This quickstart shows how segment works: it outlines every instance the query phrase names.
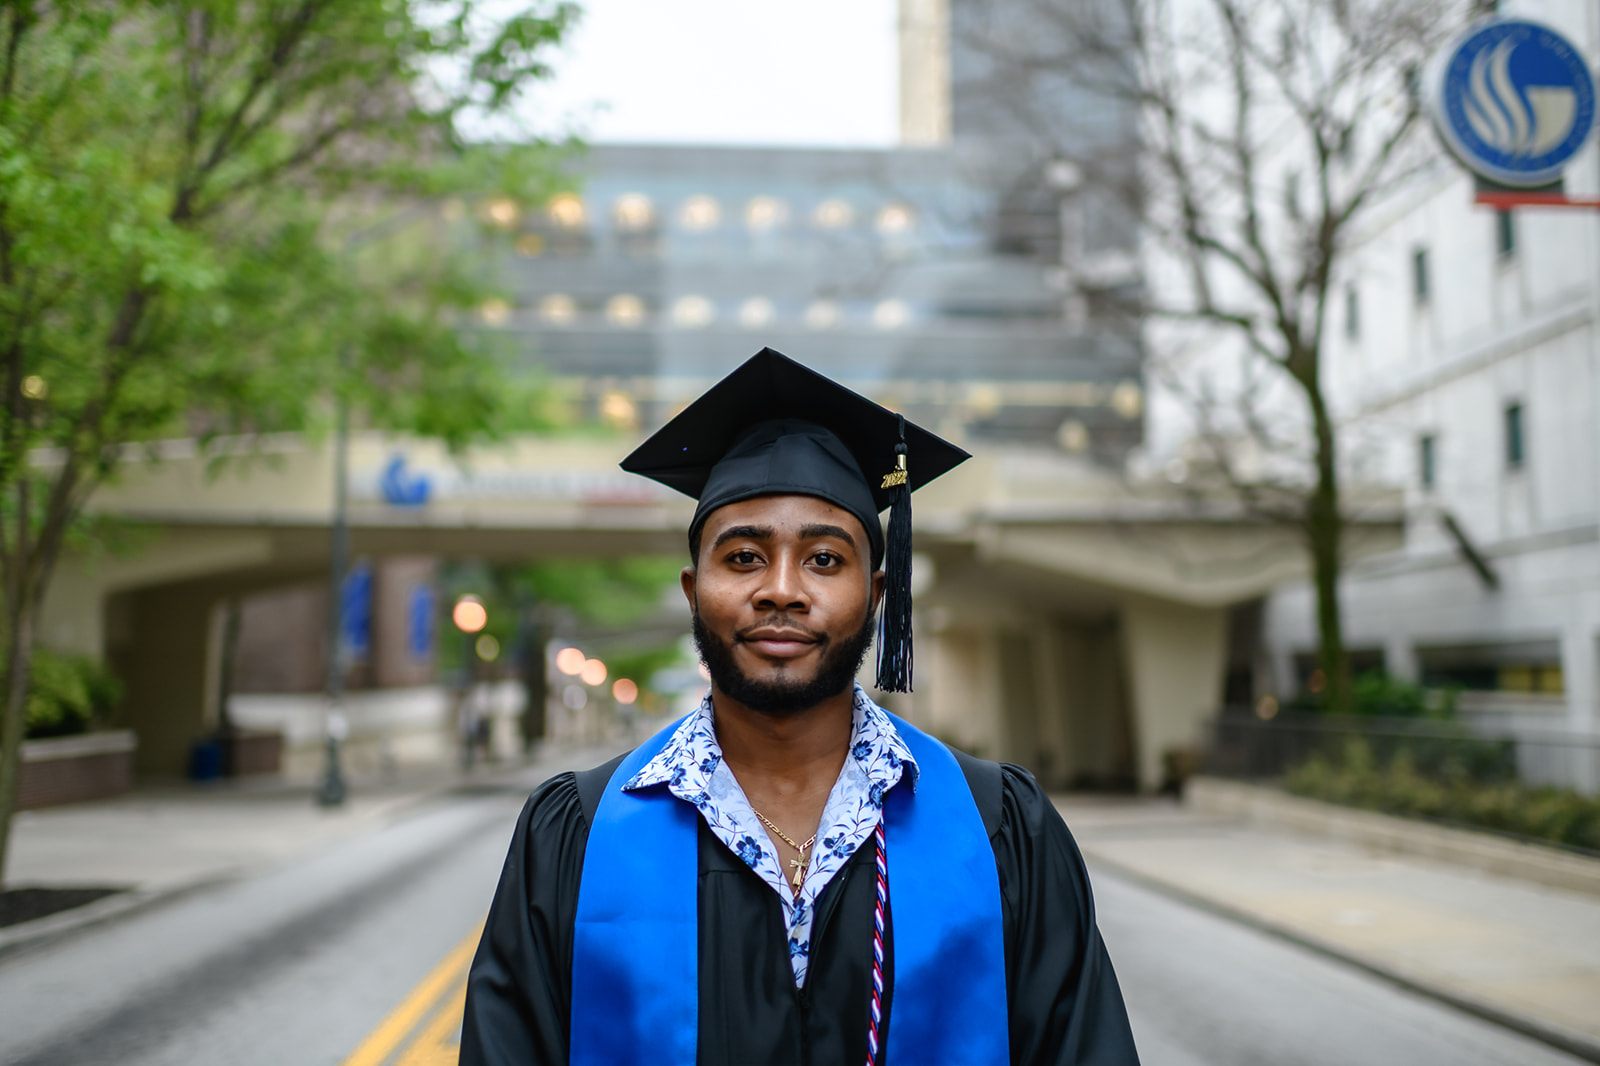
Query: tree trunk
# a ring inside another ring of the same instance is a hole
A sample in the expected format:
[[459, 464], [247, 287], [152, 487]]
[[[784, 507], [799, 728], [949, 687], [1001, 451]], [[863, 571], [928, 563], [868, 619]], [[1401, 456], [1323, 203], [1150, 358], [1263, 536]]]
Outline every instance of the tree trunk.
[[1350, 665], [1344, 642], [1339, 588], [1342, 565], [1343, 517], [1340, 505], [1335, 430], [1325, 404], [1314, 382], [1308, 389], [1315, 429], [1317, 478], [1315, 486], [1307, 502], [1305, 533], [1312, 558], [1319, 644], [1318, 665], [1324, 676], [1323, 700], [1328, 710], [1336, 714], [1353, 713]]
[[33, 634], [37, 612], [36, 599], [22, 589], [16, 603], [10, 604], [5, 629], [5, 689], [3, 715], [0, 719], [0, 888], [5, 885], [10, 828], [20, 784], [21, 747], [25, 731], [26, 703], [30, 683], [34, 641]]

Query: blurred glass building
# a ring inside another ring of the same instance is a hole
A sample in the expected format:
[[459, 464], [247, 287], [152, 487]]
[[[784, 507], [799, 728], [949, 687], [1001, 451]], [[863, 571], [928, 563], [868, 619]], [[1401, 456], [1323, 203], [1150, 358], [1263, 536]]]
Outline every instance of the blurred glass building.
[[573, 168], [574, 190], [526, 212], [507, 200], [476, 204], [484, 219], [514, 234], [501, 269], [510, 298], [484, 305], [475, 328], [504, 334], [525, 366], [542, 368], [571, 389], [587, 416], [629, 429], [656, 426], [762, 345], [775, 347], [958, 441], [1004, 442], [1086, 454], [1115, 466], [1142, 438], [1143, 392], [1138, 324], [1127, 311], [1138, 295], [1134, 225], [1111, 201], [1084, 191], [1078, 160], [1091, 153], [1124, 154], [1134, 138], [1133, 115], [1071, 85], [1049, 88], [1054, 112], [1087, 116], [1076, 139], [1043, 138], [1007, 119], [1023, 103], [989, 81], [981, 53], [951, 44], [950, 22], [978, 16], [979, 4], [902, 2], [902, 146], [884, 150], [607, 145], [592, 148]]

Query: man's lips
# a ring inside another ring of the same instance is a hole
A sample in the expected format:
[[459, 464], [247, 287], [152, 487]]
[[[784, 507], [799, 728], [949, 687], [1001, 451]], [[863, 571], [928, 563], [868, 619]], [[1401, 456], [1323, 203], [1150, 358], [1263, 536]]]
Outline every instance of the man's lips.
[[812, 634], [797, 630], [762, 627], [739, 635], [739, 642], [751, 645], [759, 653], [772, 658], [793, 658], [804, 654], [818, 643]]

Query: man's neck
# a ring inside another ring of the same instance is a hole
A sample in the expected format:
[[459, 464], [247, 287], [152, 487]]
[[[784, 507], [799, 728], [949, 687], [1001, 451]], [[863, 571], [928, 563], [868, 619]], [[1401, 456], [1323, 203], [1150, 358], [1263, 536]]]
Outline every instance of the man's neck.
[[853, 728], [854, 686], [806, 710], [777, 716], [754, 711], [713, 688], [712, 697], [717, 738], [727, 765], [755, 804], [759, 795], [771, 803], [802, 799], [821, 793], [824, 799], [837, 778], [849, 748]]

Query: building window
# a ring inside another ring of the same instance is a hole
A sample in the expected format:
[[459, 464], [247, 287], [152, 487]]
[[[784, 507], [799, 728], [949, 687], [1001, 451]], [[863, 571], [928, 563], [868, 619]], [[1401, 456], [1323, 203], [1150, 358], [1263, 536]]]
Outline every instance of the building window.
[[740, 307], [738, 314], [740, 324], [746, 328], [754, 329], [766, 327], [771, 324], [775, 316], [775, 309], [772, 301], [764, 297], [757, 296], [748, 298]]
[[809, 305], [804, 314], [804, 320], [807, 327], [814, 330], [828, 330], [837, 324], [839, 317], [839, 309], [837, 304], [830, 300], [817, 300]]
[[1511, 403], [1505, 409], [1505, 446], [1506, 464], [1509, 469], [1516, 470], [1522, 467], [1525, 459], [1524, 410], [1521, 403]]
[[851, 225], [854, 217], [853, 209], [849, 203], [841, 199], [834, 198], [823, 201], [816, 207], [813, 217], [814, 224], [819, 228], [829, 230], [842, 229]]
[[548, 213], [551, 220], [557, 227], [564, 229], [576, 229], [584, 225], [587, 219], [587, 211], [583, 200], [574, 193], [561, 193], [551, 199], [548, 205]]
[[1425, 489], [1432, 489], [1436, 483], [1436, 471], [1437, 451], [1436, 438], [1433, 434], [1422, 435], [1419, 441], [1419, 478], [1421, 486]]
[[876, 221], [876, 228], [881, 235], [890, 236], [908, 233], [915, 226], [915, 214], [909, 206], [898, 203], [892, 203], [882, 208], [878, 213]]
[[878, 303], [874, 308], [872, 317], [874, 326], [878, 329], [888, 331], [902, 328], [910, 319], [910, 309], [904, 301], [896, 299], [888, 299]]
[[1429, 300], [1429, 271], [1428, 252], [1426, 248], [1416, 248], [1413, 254], [1413, 267], [1414, 301], [1417, 306], [1425, 306]]
[[680, 327], [694, 329], [703, 328], [711, 324], [715, 317], [715, 307], [709, 299], [699, 295], [685, 295], [676, 300], [672, 308], [672, 321]]
[[576, 303], [570, 296], [563, 294], [550, 294], [541, 299], [538, 306], [538, 312], [541, 319], [550, 325], [563, 326], [571, 325], [576, 319], [578, 309]]
[[746, 225], [752, 230], [759, 232], [773, 229], [785, 223], [788, 216], [787, 205], [781, 200], [768, 196], [758, 196], [747, 202], [745, 214]]
[[1511, 210], [1500, 210], [1495, 213], [1496, 221], [1496, 247], [1498, 258], [1503, 261], [1514, 257], [1516, 250], [1516, 235], [1515, 218]]
[[619, 294], [612, 297], [607, 303], [605, 309], [606, 318], [613, 324], [625, 328], [634, 328], [643, 324], [646, 316], [646, 306], [640, 298], [631, 294]]
[[1360, 311], [1358, 290], [1354, 284], [1345, 286], [1345, 332], [1346, 338], [1353, 341], [1359, 339], [1360, 329]]
[[679, 216], [681, 225], [686, 229], [693, 231], [706, 231], [716, 228], [720, 221], [720, 207], [715, 199], [706, 195], [695, 195], [686, 200], [680, 208]]
[[655, 215], [653, 203], [646, 195], [639, 193], [628, 193], [619, 197], [613, 206], [613, 218], [618, 229], [626, 231], [640, 231], [649, 229], [654, 223]]

